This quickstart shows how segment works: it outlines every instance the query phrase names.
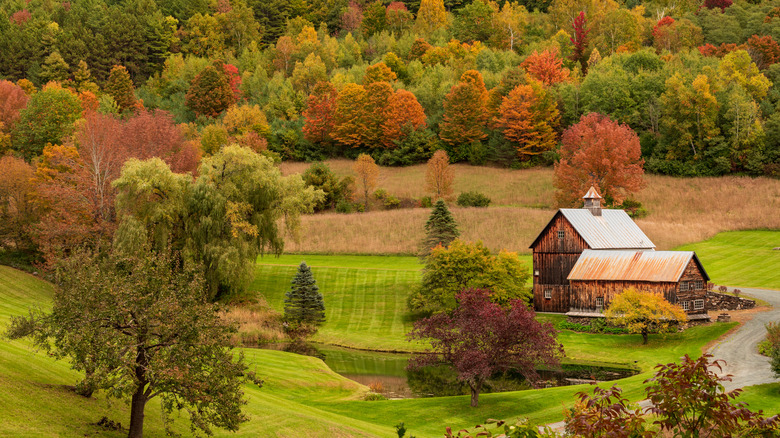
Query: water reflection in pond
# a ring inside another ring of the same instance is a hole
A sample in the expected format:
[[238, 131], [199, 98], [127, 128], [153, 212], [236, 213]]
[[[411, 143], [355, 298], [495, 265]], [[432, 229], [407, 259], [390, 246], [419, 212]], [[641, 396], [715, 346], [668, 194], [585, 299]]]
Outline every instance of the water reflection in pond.
[[[268, 344], [261, 348], [277, 349], [320, 358], [335, 372], [345, 377], [370, 387], [388, 398], [405, 398], [462, 395], [469, 394], [469, 389], [467, 385], [457, 380], [457, 373], [448, 366], [429, 367], [414, 371], [405, 370], [411, 355], [357, 350], [319, 344]], [[561, 370], [543, 370], [538, 371], [543, 381], [541, 386], [559, 386], [583, 383], [595, 380], [613, 380], [630, 376], [637, 373], [631, 369], [598, 367], [564, 364]], [[484, 393], [522, 390], [532, 388], [519, 373], [510, 372], [505, 375], [498, 375], [488, 381], [483, 388]]]

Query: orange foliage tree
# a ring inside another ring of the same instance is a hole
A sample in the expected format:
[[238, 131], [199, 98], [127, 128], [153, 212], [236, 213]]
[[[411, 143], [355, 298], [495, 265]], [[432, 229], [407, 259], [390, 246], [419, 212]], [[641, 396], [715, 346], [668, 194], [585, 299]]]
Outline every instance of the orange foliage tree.
[[561, 82], [566, 82], [569, 78], [569, 73], [568, 69], [564, 68], [562, 59], [558, 55], [557, 50], [548, 50], [539, 53], [535, 50], [521, 65], [526, 71], [530, 77], [548, 86]]
[[360, 154], [353, 166], [353, 169], [357, 176], [356, 181], [364, 196], [364, 207], [367, 212], [368, 209], [369, 192], [376, 186], [379, 173], [379, 169], [374, 160], [370, 155], [364, 154]]
[[638, 191], [644, 186], [643, 175], [643, 163], [638, 135], [627, 125], [621, 124], [599, 113], [592, 113], [582, 116], [579, 122], [564, 132], [560, 152], [560, 162], [555, 165], [554, 182], [556, 189], [556, 201], [559, 206], [574, 206], [591, 185], [595, 186], [608, 204], [620, 204], [629, 195]]
[[440, 125], [440, 138], [449, 145], [457, 148], [461, 146], [480, 141], [487, 137], [485, 130], [487, 118], [486, 106], [488, 97], [488, 93], [485, 87], [483, 79], [479, 71], [470, 70], [463, 73], [458, 84], [454, 85], [446, 96], [443, 103], [444, 109], [443, 121]]
[[425, 177], [426, 183], [426, 190], [430, 192], [434, 193], [434, 199], [441, 198], [451, 195], [453, 191], [452, 187], [454, 179], [454, 173], [452, 168], [449, 164], [449, 157], [445, 150], [437, 150], [430, 159], [427, 164]]
[[424, 128], [426, 125], [426, 117], [423, 109], [413, 93], [405, 90], [397, 90], [389, 99], [382, 126], [383, 138], [383, 145], [388, 148], [392, 148], [396, 146], [395, 142], [404, 138], [409, 132]]
[[36, 190], [36, 185], [34, 179], [34, 168], [23, 160], [12, 156], [3, 156], [0, 160], [0, 205], [0, 247], [10, 245], [17, 249], [25, 249], [30, 246], [31, 242], [28, 231], [28, 226], [34, 221], [35, 209], [32, 200]]
[[29, 98], [22, 88], [12, 82], [4, 80], [0, 80], [0, 125], [0, 131], [11, 132], [20, 115], [20, 111], [27, 106]]
[[556, 146], [557, 136], [555, 129], [559, 122], [559, 112], [553, 98], [540, 83], [533, 81], [528, 85], [517, 85], [503, 100], [499, 109], [499, 117], [496, 121], [496, 125], [503, 131], [504, 137], [515, 145], [519, 157], [523, 160], [527, 160], [532, 156], [551, 150]]
[[335, 103], [335, 107], [333, 139], [346, 146], [351, 147], [358, 147], [364, 145], [365, 132], [366, 128], [365, 113], [365, 109], [367, 102], [367, 96], [365, 88], [361, 85], [349, 83], [344, 86], [339, 93]]
[[383, 62], [381, 62], [367, 67], [363, 80], [363, 84], [366, 85], [377, 82], [391, 82], [397, 79], [397, 75]]

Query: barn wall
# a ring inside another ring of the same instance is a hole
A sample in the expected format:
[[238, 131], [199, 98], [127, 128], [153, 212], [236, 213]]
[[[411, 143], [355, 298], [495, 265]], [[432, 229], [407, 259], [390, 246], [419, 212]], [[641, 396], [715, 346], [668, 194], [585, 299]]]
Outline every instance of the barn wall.
[[[533, 289], [534, 295], [534, 309], [538, 312], [554, 312], [563, 313], [568, 312], [570, 307], [569, 300], [570, 289], [568, 285], [535, 285]], [[551, 298], [545, 298], [544, 293], [545, 290], [550, 290], [551, 294]]]
[[634, 288], [641, 291], [660, 293], [670, 302], [675, 303], [677, 288], [677, 283], [665, 282], [612, 281], [606, 280], [571, 280], [571, 293], [570, 300], [571, 308], [575, 310], [594, 311], [597, 309], [596, 302], [596, 298], [600, 297], [604, 298], [604, 308], [607, 308], [613, 298], [624, 290], [630, 288]]
[[[696, 280], [700, 281], [703, 286], [702, 288], [691, 290], [690, 286], [685, 292], [680, 290], [679, 284], [676, 285], [675, 292], [675, 301], [671, 302], [682, 305], [682, 301], [689, 301], [689, 307], [688, 314], [703, 314], [707, 312], [706, 287], [707, 282], [706, 281], [703, 274], [694, 260], [692, 258], [681, 277], [680, 282], [686, 282], [695, 284]], [[700, 310], [694, 310], [693, 300], [704, 300], [705, 308]]]

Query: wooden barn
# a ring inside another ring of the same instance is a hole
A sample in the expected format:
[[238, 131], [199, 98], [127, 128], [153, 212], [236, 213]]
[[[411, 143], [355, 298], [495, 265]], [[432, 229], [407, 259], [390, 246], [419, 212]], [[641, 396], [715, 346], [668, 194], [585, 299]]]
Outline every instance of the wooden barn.
[[580, 209], [559, 209], [530, 247], [533, 251], [533, 284], [534, 306], [536, 311], [566, 313], [600, 313], [614, 295], [627, 287], [664, 292], [669, 302], [678, 303], [691, 314], [704, 313], [702, 298], [706, 293], [704, 289], [709, 278], [695, 254], [691, 252], [655, 251], [655, 246], [624, 210], [601, 209], [601, 198], [593, 186], [584, 197], [585, 207]]

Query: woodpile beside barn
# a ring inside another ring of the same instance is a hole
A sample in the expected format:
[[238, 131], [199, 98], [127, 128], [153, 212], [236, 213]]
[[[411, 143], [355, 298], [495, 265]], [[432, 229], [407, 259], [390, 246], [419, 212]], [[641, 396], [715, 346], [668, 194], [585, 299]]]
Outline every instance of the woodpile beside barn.
[[536, 311], [564, 313], [579, 316], [599, 316], [614, 296], [628, 288], [661, 293], [670, 303], [679, 305], [691, 319], [707, 319], [706, 298], [706, 286], [710, 278], [695, 253], [691, 251], [655, 251], [655, 246], [624, 210], [601, 209], [601, 198], [592, 186], [585, 196], [585, 207], [581, 209], [559, 209], [530, 247], [533, 251], [534, 307]]

